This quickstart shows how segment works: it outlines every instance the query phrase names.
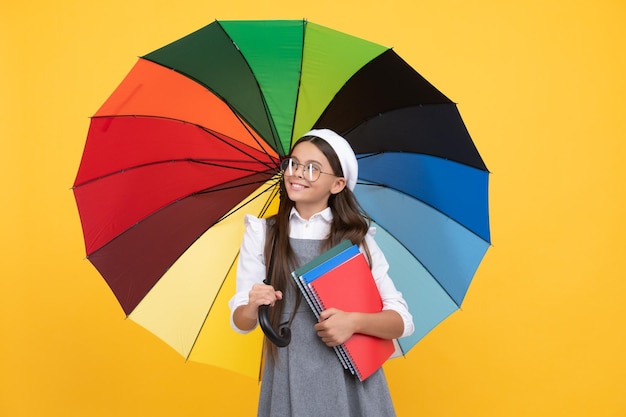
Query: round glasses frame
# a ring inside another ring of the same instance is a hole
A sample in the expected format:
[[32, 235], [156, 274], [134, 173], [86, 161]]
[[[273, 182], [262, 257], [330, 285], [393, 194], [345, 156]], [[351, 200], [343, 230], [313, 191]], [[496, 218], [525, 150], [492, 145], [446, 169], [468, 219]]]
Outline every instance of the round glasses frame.
[[293, 176], [297, 173], [299, 167], [302, 167], [302, 175], [306, 180], [310, 182], [314, 182], [318, 180], [322, 174], [338, 177], [334, 174], [321, 171], [318, 167], [311, 163], [305, 164], [301, 164], [297, 162], [292, 158], [285, 158], [281, 163], [280, 168], [284, 175]]

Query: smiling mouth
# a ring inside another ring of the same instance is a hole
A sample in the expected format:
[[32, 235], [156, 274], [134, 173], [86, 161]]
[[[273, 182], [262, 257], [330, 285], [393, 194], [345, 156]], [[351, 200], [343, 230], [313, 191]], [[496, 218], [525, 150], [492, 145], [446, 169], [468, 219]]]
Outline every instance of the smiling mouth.
[[290, 182], [289, 184], [291, 189], [296, 190], [303, 190], [309, 187], [306, 187], [308, 186], [302, 184]]

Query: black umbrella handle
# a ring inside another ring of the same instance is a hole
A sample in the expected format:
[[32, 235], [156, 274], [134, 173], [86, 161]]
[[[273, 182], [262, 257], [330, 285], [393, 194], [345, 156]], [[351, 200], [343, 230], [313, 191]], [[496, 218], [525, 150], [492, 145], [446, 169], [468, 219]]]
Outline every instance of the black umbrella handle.
[[[268, 339], [278, 347], [284, 347], [290, 344], [291, 337], [291, 332], [288, 323], [284, 323], [279, 326], [279, 330], [274, 329], [269, 319], [269, 305], [261, 305], [258, 309], [258, 316], [259, 324]], [[278, 233], [275, 234], [272, 246], [272, 250], [270, 257], [268, 272], [266, 279], [264, 283], [270, 286], [270, 282], [273, 271], [274, 261], [274, 254], [278, 238]]]
[[258, 308], [258, 317], [260, 326], [268, 339], [278, 347], [284, 347], [290, 344], [291, 337], [291, 332], [287, 323], [281, 324], [277, 332], [272, 326], [269, 319], [269, 305], [263, 305]]

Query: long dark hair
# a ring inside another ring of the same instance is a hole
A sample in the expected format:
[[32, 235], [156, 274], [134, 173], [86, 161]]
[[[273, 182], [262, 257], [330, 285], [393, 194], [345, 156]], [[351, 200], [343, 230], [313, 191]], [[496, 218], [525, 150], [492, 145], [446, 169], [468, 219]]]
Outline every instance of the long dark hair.
[[[291, 285], [290, 278], [291, 271], [298, 267], [289, 239], [290, 230], [289, 221], [291, 210], [296, 204], [288, 198], [285, 188], [284, 180], [281, 180], [281, 197], [277, 214], [267, 220], [267, 233], [264, 251], [267, 266], [273, 260], [272, 275], [269, 280], [274, 288], [286, 294], [287, 285]], [[353, 244], [364, 245], [368, 260], [370, 258], [365, 241], [365, 237], [369, 229], [370, 223], [369, 219], [364, 213], [352, 191], [346, 186], [343, 190], [330, 196], [328, 204], [331, 209], [333, 216], [329, 234], [323, 243], [322, 250], [328, 249], [344, 240], [350, 240]], [[333, 148], [324, 140], [315, 136], [306, 136], [299, 139], [292, 148], [303, 142], [309, 142], [315, 145], [329, 161], [333, 174], [343, 177], [343, 173], [339, 159]], [[277, 302], [274, 307], [270, 309], [269, 318], [274, 328], [278, 328], [283, 307], [283, 302]], [[267, 357], [273, 360], [276, 354], [276, 346], [265, 338], [265, 347], [268, 353]], [[300, 303], [301, 296], [298, 291], [296, 306]]]

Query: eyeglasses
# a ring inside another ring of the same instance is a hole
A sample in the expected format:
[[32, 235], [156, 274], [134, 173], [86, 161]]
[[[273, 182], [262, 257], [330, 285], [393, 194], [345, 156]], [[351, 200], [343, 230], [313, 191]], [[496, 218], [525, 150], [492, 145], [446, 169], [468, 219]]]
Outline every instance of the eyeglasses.
[[297, 162], [291, 158], [287, 158], [282, 161], [280, 166], [285, 175], [291, 176], [295, 175], [299, 167], [302, 167], [302, 175], [307, 181], [312, 182], [317, 181], [320, 177], [321, 174], [336, 176], [335, 174], [323, 172], [317, 166], [312, 163], [305, 164], [301, 164]]

